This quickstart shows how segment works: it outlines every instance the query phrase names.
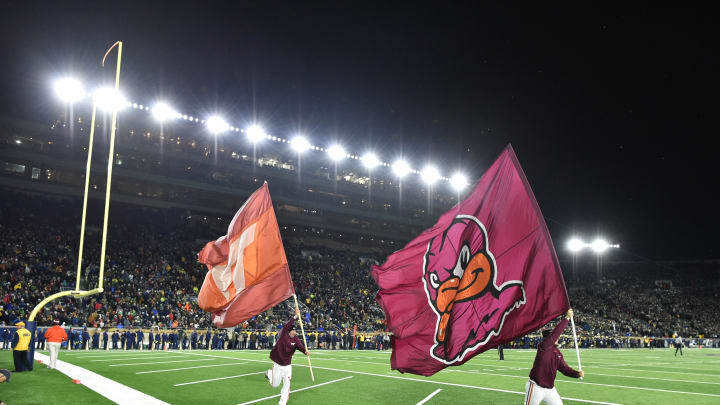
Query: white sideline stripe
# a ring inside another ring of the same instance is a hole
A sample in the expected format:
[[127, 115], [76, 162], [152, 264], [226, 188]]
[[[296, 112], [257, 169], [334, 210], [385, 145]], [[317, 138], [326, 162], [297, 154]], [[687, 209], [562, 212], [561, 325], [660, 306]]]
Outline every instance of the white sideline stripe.
[[227, 379], [236, 378], [253, 375], [261, 374], [265, 373], [265, 371], [261, 371], [259, 372], [247, 373], [245, 374], [230, 376], [211, 379], [188, 382], [184, 383], [174, 384], [174, 386], [181, 386], [201, 383], [222, 380]]
[[[525, 395], [525, 392], [520, 392], [494, 388], [460, 384], [445, 382], [418, 379], [391, 375], [387, 375], [365, 372], [324, 367], [315, 366], [314, 368], [319, 369], [371, 376], [404, 380], [417, 382], [451, 386], [499, 392]], [[239, 360], [237, 359], [243, 360], [264, 363], [268, 365], [269, 361], [243, 358], [238, 358], [198, 353], [188, 353], [190, 354], [200, 356], [205, 356], [228, 359]], [[580, 399], [567, 397], [563, 397], [564, 400], [605, 405], [621, 405], [623, 404]], [[299, 367], [309, 367], [309, 366], [301, 364], [295, 364]]]
[[163, 352], [145, 353], [141, 352], [123, 353], [115, 353], [112, 352], [108, 353], [102, 353], [88, 354], [76, 355], [75, 358], [87, 358], [110, 357], [117, 357], [142, 356], [161, 355], [165, 355], [176, 354], [174, 353]]
[[[630, 376], [626, 375], [610, 374], [597, 373], [593, 372], [591, 376], [601, 376], [616, 377], [629, 378], [653, 380], [661, 381], [674, 382], [692, 383], [703, 384], [720, 385], [720, 382], [709, 382], [690, 380], [667, 379], [663, 378], [653, 377]], [[530, 371], [530, 368], [501, 368], [495, 367], [495, 369], [489, 368], [478, 370], [450, 370], [446, 369], [441, 372], [454, 372], [477, 373], [485, 371], [499, 372], [508, 371]], [[557, 380], [560, 381], [565, 381], [563, 380]]]
[[201, 361], [203, 360], [177, 360], [173, 361], [152, 362], [138, 363], [132, 363], [114, 364], [108, 366], [110, 367], [125, 366], [146, 365], [162, 364], [169, 363], [190, 362]]
[[431, 398], [441, 391], [443, 390], [441, 389], [437, 389], [425, 398], [416, 404], [417, 405], [422, 405], [429, 401]]
[[[311, 386], [306, 387], [295, 390], [290, 391], [290, 393], [294, 393], [326, 385], [348, 379], [353, 378], [353, 376], [346, 377]], [[280, 396], [280, 393], [275, 395], [266, 397], [251, 401], [238, 404], [241, 405], [245, 405], [263, 401], [268, 399], [275, 398]]]
[[[718, 382], [707, 382], [687, 380], [670, 379], [666, 379], [654, 377], [646, 377], [632, 376], [608, 374], [596, 373], [593, 372], [592, 375], [616, 377], [622, 377], [640, 379], [656, 380], [661, 381], [694, 383], [703, 384], [720, 385]], [[380, 365], [385, 365], [386, 363], [352, 360], [344, 360], [328, 358], [316, 358], [316, 361], [337, 361], [349, 363], [356, 363]], [[495, 366], [491, 364], [481, 363], [481, 365], [489, 365], [496, 368], [507, 370], [522, 371], [526, 370], [529, 371], [530, 369], [526, 367], [513, 367]], [[471, 370], [447, 370], [446, 368], [445, 372], [471, 372]], [[597, 367], [591, 366], [590, 369], [603, 368], [605, 367]], [[497, 370], [485, 369], [488, 371], [504, 371], [502, 370]], [[615, 369], [609, 368], [613, 370]]]
[[137, 372], [134, 374], [146, 374], [153, 373], [166, 372], [184, 370], [201, 368], [216, 367], [232, 365], [236, 365], [247, 364], [247, 362], [240, 362], [238, 363], [231, 363], [221, 364], [209, 365], [189, 367], [171, 369], [159, 370]]
[[720, 382], [710, 382], [698, 381], [688, 380], [668, 379], [653, 377], [646, 377], [634, 376], [620, 375], [610, 374], [594, 373], [593, 371], [592, 375], [606, 376], [615, 377], [634, 378], [638, 379], [657, 380], [661, 381], [676, 382], [690, 383], [705, 384], [720, 385]]
[[[720, 394], [716, 394], [692, 392], [681, 391], [642, 387], [628, 386], [610, 384], [592, 383], [584, 381], [572, 381], [561, 379], [555, 381], [557, 384], [558, 382], [565, 383], [571, 383], [587, 385], [591, 385], [609, 387], [641, 390], [663, 392], [674, 393], [692, 395], [696, 395], [716, 397], [720, 397]], [[448, 371], [461, 372], [466, 372], [470, 373], [505, 377], [526, 379], [528, 377], [484, 372], [476, 371], [450, 370]]]
[[[101, 362], [110, 361], [129, 360], [148, 359], [163, 358], [167, 358], [167, 356], [145, 356], [143, 357], [128, 357], [109, 359], [102, 359], [88, 360], [91, 362]], [[172, 357], [175, 358], [179, 358], [177, 357]]]
[[[80, 380], [81, 384], [96, 392], [111, 401], [121, 405], [134, 405], [138, 404], [151, 405], [171, 405], [153, 397], [110, 379], [80, 367], [61, 360], [57, 360], [56, 369], [72, 379]], [[49, 356], [36, 352], [34, 356], [45, 364], [49, 364]]]

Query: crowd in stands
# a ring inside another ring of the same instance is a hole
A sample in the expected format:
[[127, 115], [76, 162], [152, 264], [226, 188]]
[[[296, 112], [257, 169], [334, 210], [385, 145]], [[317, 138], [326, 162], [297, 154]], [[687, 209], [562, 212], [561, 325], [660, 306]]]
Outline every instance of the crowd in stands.
[[[209, 314], [199, 309], [196, 298], [207, 268], [197, 263], [196, 255], [206, 242], [224, 234], [223, 230], [192, 220], [183, 212], [112, 204], [103, 293], [81, 299], [65, 297], [51, 302], [38, 315], [38, 325], [48, 325], [56, 318], [69, 327], [146, 329], [154, 327], [201, 331], [212, 328]], [[1, 189], [3, 196], [0, 208], [0, 325], [11, 325], [15, 319], [27, 319], [33, 308], [44, 298], [56, 292], [75, 289], [80, 216], [78, 201], [23, 194]], [[641, 336], [710, 338], [720, 336], [720, 316], [717, 285], [673, 287], [654, 285], [651, 279], [625, 276], [599, 282], [567, 283], [580, 337], [590, 343], [600, 339], [610, 347], [616, 339]], [[304, 239], [286, 237], [285, 247], [301, 309], [314, 346], [344, 347], [350, 344], [345, 337], [359, 330], [364, 346], [375, 347], [386, 338], [372, 334], [384, 330], [384, 315], [374, 300], [377, 288], [370, 275], [370, 265], [383, 261], [387, 253], [310, 243]], [[267, 347], [278, 329], [291, 315], [294, 305], [290, 300], [238, 326], [237, 330], [217, 333], [224, 346], [237, 345], [247, 337], [245, 346]], [[96, 288], [99, 272], [100, 233], [97, 225], [90, 225], [86, 236], [80, 282], [82, 290]], [[88, 218], [102, 218], [98, 207], [91, 204]]]

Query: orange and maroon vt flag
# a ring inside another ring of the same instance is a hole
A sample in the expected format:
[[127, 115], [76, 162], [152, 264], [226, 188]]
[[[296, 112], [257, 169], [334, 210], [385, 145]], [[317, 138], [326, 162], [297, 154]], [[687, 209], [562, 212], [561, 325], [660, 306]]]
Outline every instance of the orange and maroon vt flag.
[[218, 327], [232, 327], [278, 304], [294, 294], [294, 289], [276, 218], [267, 185], [265, 183], [261, 188], [255, 191], [235, 215], [229, 226], [227, 234], [214, 241], [208, 242], [198, 256], [198, 261], [208, 266], [208, 270], [198, 297], [199, 307], [206, 311], [212, 312], [212, 321]]

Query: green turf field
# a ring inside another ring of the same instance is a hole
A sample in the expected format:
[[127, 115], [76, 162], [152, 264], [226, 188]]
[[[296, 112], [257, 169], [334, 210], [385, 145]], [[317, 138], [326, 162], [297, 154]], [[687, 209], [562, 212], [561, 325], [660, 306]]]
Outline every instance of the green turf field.
[[[436, 392], [426, 403], [479, 404], [521, 404], [524, 398], [524, 387], [535, 353], [531, 350], [505, 350], [505, 361], [499, 361], [494, 350], [476, 357], [462, 367], [452, 367], [429, 378], [389, 371], [389, 352], [363, 351], [316, 351], [311, 352], [316, 382], [311, 381], [306, 359], [300, 352], [294, 356], [290, 404], [417, 404]], [[279, 390], [270, 387], [261, 372], [269, 368], [268, 351], [213, 351], [171, 352], [103, 351], [73, 352], [61, 351], [60, 359], [85, 368], [171, 404], [242, 404], [279, 394]], [[567, 378], [559, 374], [555, 385], [566, 403], [669, 404], [720, 404], [720, 349], [686, 349], [683, 357], [673, 357], [673, 349], [600, 350], [581, 351], [585, 381]], [[0, 397], [7, 405], [52, 404], [102, 404], [111, 402], [82, 385], [73, 384], [67, 376], [36, 363], [35, 372], [14, 374], [10, 383], [0, 385]], [[0, 367], [12, 369], [11, 352], [1, 352]], [[565, 349], [564, 353], [569, 364], [576, 368], [575, 351]], [[275, 397], [252, 403], [275, 404], [279, 398]]]

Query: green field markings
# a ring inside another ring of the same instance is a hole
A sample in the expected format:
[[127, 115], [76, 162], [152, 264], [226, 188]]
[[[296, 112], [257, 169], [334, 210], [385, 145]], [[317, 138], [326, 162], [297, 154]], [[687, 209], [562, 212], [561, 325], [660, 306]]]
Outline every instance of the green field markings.
[[[342, 378], [310, 386], [298, 389], [292, 390], [288, 393], [295, 393], [327, 385], [335, 383], [353, 378], [353, 376], [350, 376]], [[242, 403], [238, 405], [245, 405], [260, 402], [269, 399], [280, 397], [280, 393], [275, 395], [269, 396], [262, 398]]]
[[201, 361], [203, 360], [187, 359], [185, 360], [179, 360], [167, 361], [153, 362], [133, 363], [129, 363], [115, 364], [107, 365], [110, 367], [133, 366], [142, 365], [149, 365], [164, 364], [173, 363], [192, 362]]
[[429, 400], [440, 392], [442, 391], [442, 389], [438, 389], [434, 391], [422, 400], [415, 405], [422, 405], [429, 401]]
[[[313, 366], [314, 369], [348, 373], [361, 375], [395, 379], [400, 380], [449, 386], [496, 392], [513, 394], [526, 395], [521, 391], [513, 391], [504, 389], [466, 384], [453, 383], [444, 381], [439, 381], [408, 377], [404, 377], [396, 375], [387, 375], [354, 370], [350, 370], [325, 367]], [[564, 400], [605, 405], [618, 405], [620, 404], [610, 402], [590, 400], [567, 397], [563, 397]], [[209, 356], [217, 358], [234, 359], [239, 359], [236, 357], [229, 357], [216, 355], [197, 353], [192, 354], [202, 356]], [[258, 360], [254, 359], [240, 358], [241, 359], [255, 362], [268, 363], [268, 360]], [[300, 367], [310, 367], [302, 364], [294, 364]]]
[[180, 386], [191, 385], [196, 384], [216, 381], [244, 377], [254, 375], [263, 374], [264, 372], [263, 370], [258, 372], [249, 373], [238, 375], [228, 376], [209, 379], [194, 381], [182, 383], [174, 384], [175, 387]]
[[137, 372], [134, 374], [149, 374], [154, 373], [169, 372], [185, 370], [193, 369], [208, 368], [226, 366], [233, 366], [245, 364], [248, 364], [248, 362], [235, 362], [237, 363], [216, 364], [210, 365], [196, 366], [179, 368], [169, 369], [158, 370], [144, 371]]
[[[720, 394], [693, 392], [644, 387], [630, 386], [611, 384], [593, 383], [585, 380], [581, 381], [562, 379], [556, 379], [555, 383], [564, 383], [589, 385], [618, 388], [642, 390], [662, 392], [690, 395], [695, 395], [716, 397], [720, 397]], [[523, 376], [501, 374], [475, 371], [453, 370], [447, 370], [451, 372], [462, 372], [483, 375], [487, 375], [499, 377], [517, 378], [526, 379], [529, 377]]]

